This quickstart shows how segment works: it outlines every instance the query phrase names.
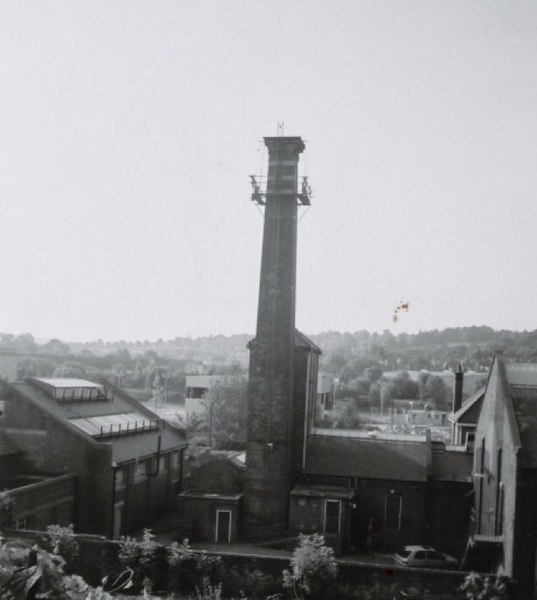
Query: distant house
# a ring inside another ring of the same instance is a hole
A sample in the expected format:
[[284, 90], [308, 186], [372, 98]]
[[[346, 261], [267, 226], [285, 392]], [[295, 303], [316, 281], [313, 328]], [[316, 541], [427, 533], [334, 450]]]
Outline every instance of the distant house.
[[239, 377], [232, 375], [186, 375], [186, 386], [184, 411], [188, 417], [197, 414], [203, 413], [206, 409], [207, 405], [204, 399], [213, 386], [235, 380]]
[[0, 348], [0, 378], [1, 378], [7, 381], [15, 381], [18, 379], [19, 367], [20, 364], [26, 357], [15, 350]]
[[518, 584], [518, 598], [534, 598], [535, 570], [537, 552], [537, 364], [510, 363], [499, 354], [494, 361], [484, 393], [475, 435], [474, 466], [474, 506], [471, 532], [466, 561], [469, 567], [494, 572], [514, 578]]
[[462, 445], [467, 446], [468, 449], [473, 451], [475, 437], [475, 433], [485, 391], [485, 386], [467, 399], [459, 409], [448, 417], [452, 424], [452, 440], [453, 444]]
[[21, 469], [35, 473], [75, 474], [77, 483], [74, 504], [74, 522], [76, 530], [116, 537], [148, 525], [161, 514], [173, 507], [175, 495], [180, 491], [183, 453], [186, 445], [184, 434], [168, 425], [154, 413], [109, 383], [100, 383], [79, 379], [43, 378], [31, 378], [23, 382], [4, 385], [5, 414], [3, 422], [4, 433], [22, 450]]
[[319, 372], [317, 383], [317, 405], [320, 410], [330, 410], [334, 407], [335, 391], [335, 387], [336, 383], [334, 374], [332, 373]]

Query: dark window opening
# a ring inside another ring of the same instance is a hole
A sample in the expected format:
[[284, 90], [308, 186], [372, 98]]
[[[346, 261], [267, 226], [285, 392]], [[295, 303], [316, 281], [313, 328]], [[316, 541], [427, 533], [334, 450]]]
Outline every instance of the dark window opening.
[[402, 499], [401, 496], [393, 495], [387, 495], [385, 501], [385, 521], [384, 526], [385, 530], [400, 531], [401, 521]]

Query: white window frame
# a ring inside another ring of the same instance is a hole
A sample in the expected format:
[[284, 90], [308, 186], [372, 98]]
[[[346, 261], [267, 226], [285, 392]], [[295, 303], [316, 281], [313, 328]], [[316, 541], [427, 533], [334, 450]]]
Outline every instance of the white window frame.
[[115, 474], [115, 490], [118, 491], [123, 490], [126, 486], [126, 482], [127, 474], [125, 469], [120, 467], [116, 469]]
[[[119, 539], [121, 536], [121, 530], [123, 523], [124, 512], [124, 508], [125, 502], [123, 501], [119, 501], [114, 504], [113, 521], [113, 539]], [[119, 524], [117, 521], [117, 516], [119, 512]]]
[[28, 525], [28, 515], [26, 515], [22, 517], [18, 517], [15, 521], [14, 526], [13, 528], [19, 530], [26, 530]]
[[[337, 534], [341, 534], [341, 521], [342, 511], [341, 500], [329, 499], [324, 500], [323, 523], [323, 533], [327, 533], [326, 529], [327, 515], [327, 508], [330, 503], [334, 504], [335, 502], [338, 506], [338, 517]], [[335, 533], [333, 532], [327, 532], [330, 533]]]
[[134, 474], [133, 478], [134, 484], [143, 483], [147, 478], [147, 460], [141, 460], [135, 463]]

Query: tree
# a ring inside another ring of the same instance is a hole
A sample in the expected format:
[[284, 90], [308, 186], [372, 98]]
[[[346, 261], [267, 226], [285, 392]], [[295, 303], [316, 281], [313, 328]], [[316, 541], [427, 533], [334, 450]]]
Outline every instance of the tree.
[[41, 351], [45, 353], [50, 354], [65, 356], [70, 354], [70, 347], [66, 344], [57, 338], [53, 338], [41, 347]]
[[24, 353], [32, 354], [37, 352], [37, 345], [34, 340], [34, 337], [29, 333], [24, 333], [19, 335], [15, 338], [13, 343], [15, 348], [20, 351]]
[[381, 397], [380, 394], [380, 387], [378, 383], [375, 383], [370, 386], [368, 396], [368, 401], [371, 406], [380, 406]]
[[401, 371], [394, 376], [389, 382], [391, 390], [392, 397], [399, 399], [416, 399], [419, 394], [418, 384], [410, 379], [410, 374], [406, 371]]
[[222, 449], [235, 447], [244, 444], [246, 432], [247, 386], [246, 376], [230, 376], [217, 381], [211, 387], [205, 396], [205, 403], [206, 407], [205, 418], [209, 427], [209, 437], [212, 446]]
[[324, 537], [318, 533], [309, 535], [299, 534], [299, 545], [295, 548], [290, 563], [290, 570], [283, 570], [283, 586], [292, 589], [296, 598], [320, 598], [335, 581], [338, 573], [338, 568], [332, 548], [326, 546]]
[[377, 365], [376, 366], [372, 366], [366, 369], [364, 373], [368, 379], [371, 383], [375, 383], [379, 381], [383, 374], [383, 369]]
[[449, 391], [443, 380], [439, 376], [432, 375], [428, 377], [425, 387], [425, 393], [427, 398], [431, 400], [436, 408], [446, 408], [449, 403]]
[[427, 396], [426, 387], [427, 382], [431, 374], [427, 371], [422, 371], [418, 374], [417, 381], [419, 390], [419, 394], [420, 400], [424, 400]]
[[380, 410], [381, 414], [384, 414], [386, 410], [392, 408], [393, 404], [392, 394], [391, 391], [390, 386], [386, 384], [382, 384], [380, 388]]
[[81, 378], [83, 379], [87, 377], [86, 371], [82, 365], [78, 363], [74, 362], [66, 362], [56, 369], [54, 373], [54, 377], [69, 378]]

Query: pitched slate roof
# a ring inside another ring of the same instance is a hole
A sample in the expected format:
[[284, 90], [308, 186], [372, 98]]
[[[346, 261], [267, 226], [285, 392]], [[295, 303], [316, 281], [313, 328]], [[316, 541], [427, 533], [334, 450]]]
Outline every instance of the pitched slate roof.
[[[158, 415], [108, 382], [95, 383], [83, 380], [79, 383], [81, 387], [97, 386], [106, 388], [108, 398], [100, 400], [84, 398], [78, 398], [73, 401], [65, 401], [50, 391], [50, 386], [55, 387], [55, 380], [42, 380], [30, 378], [23, 382], [11, 384], [10, 389], [18, 394], [61, 423], [72, 432], [86, 440], [87, 444], [108, 444], [112, 446], [112, 461], [121, 462], [142, 458], [157, 452], [160, 436], [160, 449], [164, 451], [186, 444], [184, 434], [172, 428], [160, 420], [159, 427], [148, 431], [129, 432], [129, 434], [106, 437], [95, 437], [75, 424], [78, 420], [125, 414], [139, 414], [146, 422], [159, 420]], [[75, 382], [69, 379], [71, 388]]]
[[443, 445], [440, 447], [433, 447], [432, 458], [431, 478], [435, 480], [442, 481], [472, 482], [473, 454], [465, 451], [461, 451], [459, 447], [447, 450]]
[[315, 344], [304, 334], [297, 329], [295, 331], [295, 347], [302, 348], [306, 348], [318, 354], [322, 354], [320, 348]]
[[523, 363], [504, 363], [505, 372], [518, 427], [525, 458], [525, 466], [537, 469], [537, 364]]
[[467, 399], [462, 405], [460, 409], [448, 417], [450, 421], [455, 422], [453, 423], [477, 424], [486, 387], [484, 386]]
[[309, 435], [304, 473], [322, 475], [410, 481], [426, 481], [431, 468], [431, 445], [429, 440], [417, 441], [407, 441], [380, 439], [368, 439], [345, 436], [341, 431], [330, 435], [330, 430], [322, 430], [326, 433]]

